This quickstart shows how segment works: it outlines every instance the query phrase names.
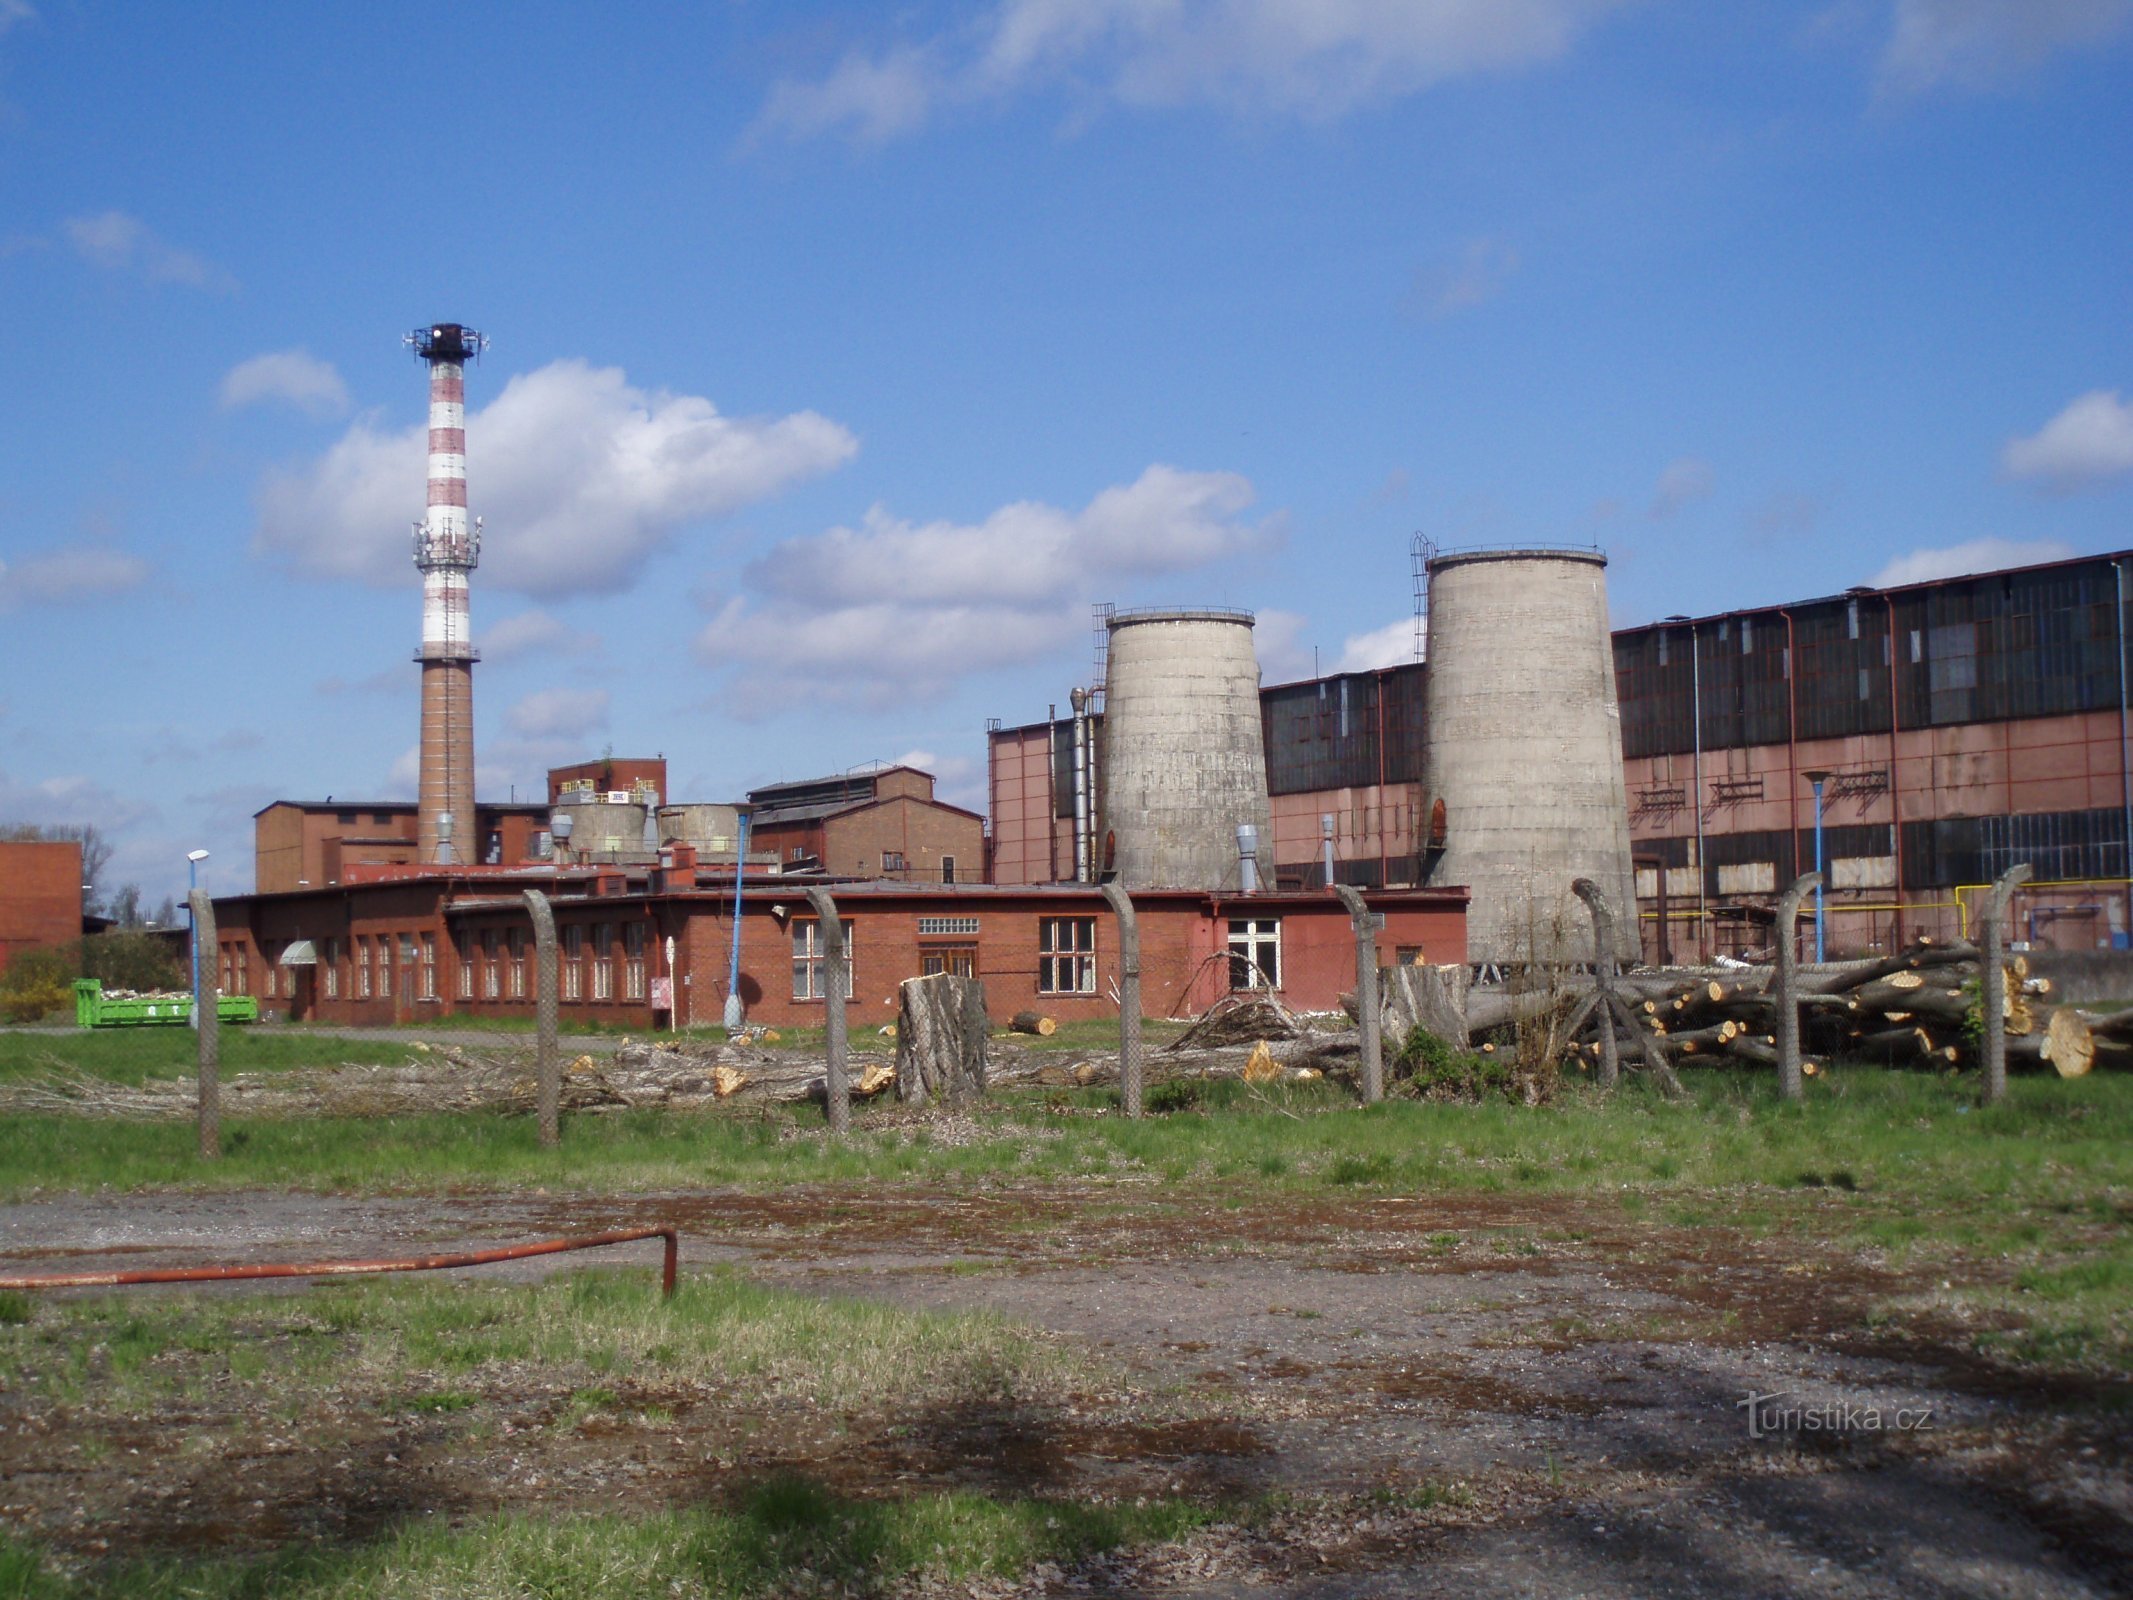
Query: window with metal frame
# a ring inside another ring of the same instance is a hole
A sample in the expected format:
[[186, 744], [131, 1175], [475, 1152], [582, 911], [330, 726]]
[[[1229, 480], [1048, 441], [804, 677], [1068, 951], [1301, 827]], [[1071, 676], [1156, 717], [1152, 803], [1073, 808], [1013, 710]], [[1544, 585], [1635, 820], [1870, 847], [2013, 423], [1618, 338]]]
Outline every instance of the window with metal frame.
[[1095, 917], [1048, 917], [1039, 919], [1038, 993], [1046, 994], [1092, 994], [1096, 992]]
[[[807, 1001], [828, 999], [825, 949], [819, 919], [796, 920], [792, 928], [793, 999]], [[854, 925], [850, 919], [841, 919], [848, 976], [853, 959], [854, 945]]]
[[1278, 990], [1281, 986], [1280, 918], [1233, 918], [1228, 920], [1228, 941], [1230, 984], [1231, 990], [1268, 989]]

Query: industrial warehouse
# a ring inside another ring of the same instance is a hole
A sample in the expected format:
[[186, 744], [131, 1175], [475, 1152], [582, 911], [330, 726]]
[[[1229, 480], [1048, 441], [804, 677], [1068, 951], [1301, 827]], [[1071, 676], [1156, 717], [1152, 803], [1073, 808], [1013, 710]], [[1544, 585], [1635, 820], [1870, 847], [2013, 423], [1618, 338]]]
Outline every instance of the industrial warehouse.
[[561, 943], [560, 1003], [583, 1018], [676, 1029], [731, 1016], [784, 1025], [821, 1016], [823, 943], [803, 888], [833, 888], [851, 941], [853, 1000], [890, 1014], [901, 979], [945, 971], [981, 978], [996, 1018], [1038, 1005], [1062, 1017], [1109, 1015], [1121, 975], [1100, 885], [1117, 882], [1147, 910], [1147, 1005], [1190, 1016], [1232, 991], [1268, 989], [1299, 1010], [1331, 1010], [1351, 980], [1346, 913], [1328, 885], [1360, 886], [1383, 921], [1380, 959], [1499, 970], [1583, 956], [1570, 885], [1586, 877], [1622, 907], [1618, 957], [1664, 964], [1768, 950], [1778, 891], [1804, 870], [1825, 871], [1824, 936], [1837, 952], [1886, 953], [1912, 937], [1966, 934], [1972, 897], [2016, 859], [2039, 864], [2015, 911], [2029, 944], [2070, 950], [2124, 946], [2129, 925], [2124, 556], [2101, 557], [1609, 631], [1604, 553], [1593, 549], [1412, 550], [1419, 661], [1263, 688], [1249, 612], [1208, 608], [1102, 609], [1096, 670], [1041, 722], [988, 728], [988, 817], [940, 802], [930, 774], [895, 766], [767, 786], [734, 801], [676, 800], [662, 758], [607, 758], [552, 770], [546, 801], [478, 803], [473, 792], [469, 587], [482, 532], [467, 510], [463, 381], [481, 334], [446, 322], [410, 336], [431, 371], [429, 505], [414, 546], [424, 585], [417, 801], [276, 801], [256, 817], [256, 893], [217, 900], [220, 985], [289, 1018], [374, 1023], [530, 1011], [528, 887], [554, 900]]

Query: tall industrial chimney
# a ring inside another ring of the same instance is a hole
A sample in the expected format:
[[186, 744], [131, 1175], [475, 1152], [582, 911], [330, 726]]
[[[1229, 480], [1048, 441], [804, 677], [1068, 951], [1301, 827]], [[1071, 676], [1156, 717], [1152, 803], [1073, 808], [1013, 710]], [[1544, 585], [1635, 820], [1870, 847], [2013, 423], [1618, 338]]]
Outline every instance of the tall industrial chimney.
[[448, 322], [415, 330], [406, 340], [430, 367], [428, 494], [425, 518], [415, 524], [414, 561], [424, 578], [423, 639], [415, 655], [422, 669], [418, 801], [418, 851], [421, 861], [466, 864], [480, 860], [475, 818], [471, 667], [478, 657], [469, 632], [468, 577], [480, 557], [481, 523], [468, 517], [465, 467], [464, 364], [486, 342], [480, 332]]

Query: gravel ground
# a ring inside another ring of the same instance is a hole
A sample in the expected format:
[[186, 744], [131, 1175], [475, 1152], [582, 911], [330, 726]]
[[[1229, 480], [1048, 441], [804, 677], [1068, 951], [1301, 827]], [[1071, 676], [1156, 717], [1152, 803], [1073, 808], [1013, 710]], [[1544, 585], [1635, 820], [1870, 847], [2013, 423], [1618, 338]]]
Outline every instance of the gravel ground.
[[[377, 1420], [261, 1439], [238, 1460], [112, 1442], [101, 1460], [65, 1455], [67, 1419], [27, 1393], [0, 1391], [0, 1520], [66, 1548], [254, 1546], [290, 1537], [360, 1537], [400, 1516], [687, 1501], [729, 1478], [799, 1467], [855, 1494], [947, 1485], [1068, 1496], [1194, 1493], [1260, 1508], [1174, 1545], [968, 1593], [1295, 1597], [2101, 1596], [2133, 1592], [2133, 1504], [2122, 1382], [2047, 1380], [1982, 1365], [1921, 1284], [1768, 1240], [1634, 1225], [1590, 1200], [1367, 1200], [1247, 1206], [1105, 1187], [987, 1185], [984, 1189], [371, 1199], [261, 1193], [77, 1197], [0, 1207], [0, 1265], [17, 1270], [391, 1254], [671, 1220], [685, 1228], [684, 1269], [727, 1262], [770, 1284], [928, 1308], [989, 1308], [1100, 1356], [1128, 1375], [1125, 1399], [1079, 1405], [993, 1401], [883, 1420], [758, 1413], [738, 1430], [729, 1409], [667, 1393], [658, 1429], [555, 1430], [553, 1397], [531, 1396], [475, 1447], [444, 1418]], [[1741, 1400], [1753, 1393], [1845, 1421], [1843, 1429], [1779, 1428], [1754, 1438]], [[479, 1271], [529, 1277], [590, 1259], [568, 1257]], [[1910, 1309], [1870, 1332], [1865, 1309], [1894, 1299]]]

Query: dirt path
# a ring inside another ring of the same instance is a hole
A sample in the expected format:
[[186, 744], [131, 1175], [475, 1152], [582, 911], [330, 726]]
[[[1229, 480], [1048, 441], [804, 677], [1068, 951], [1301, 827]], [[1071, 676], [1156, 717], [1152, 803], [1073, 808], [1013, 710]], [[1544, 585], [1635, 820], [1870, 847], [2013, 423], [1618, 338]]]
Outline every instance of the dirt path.
[[[85, 1198], [0, 1207], [0, 1262], [36, 1271], [90, 1262], [353, 1256], [668, 1220], [682, 1225], [686, 1264], [732, 1263], [770, 1284], [926, 1308], [989, 1308], [1101, 1355], [1128, 1375], [1124, 1400], [1037, 1404], [994, 1400], [857, 1427], [789, 1412], [736, 1430], [727, 1412], [668, 1395], [659, 1428], [568, 1433], [514, 1426], [472, 1444], [435, 1418], [302, 1441], [240, 1468], [167, 1456], [47, 1465], [59, 1441], [33, 1396], [0, 1394], [0, 1518], [45, 1537], [91, 1544], [80, 1516], [160, 1544], [362, 1533], [421, 1510], [599, 1506], [701, 1497], [724, 1476], [793, 1468], [860, 1495], [925, 1484], [1075, 1497], [1186, 1493], [1257, 1505], [1256, 1514], [1139, 1558], [1035, 1577], [1028, 1592], [1254, 1596], [2099, 1596], [2125, 1592], [2133, 1557], [2124, 1385], [2017, 1381], [1970, 1358], [1930, 1322], [1931, 1287], [1764, 1241], [1639, 1225], [1586, 1200], [1388, 1200], [1236, 1206], [1149, 1189], [1038, 1187], [393, 1200], [263, 1194]], [[1913, 1295], [1908, 1337], [1865, 1330], [1867, 1304]], [[1743, 1398], [1782, 1394], [1790, 1424], [1753, 1438]], [[306, 1524], [304, 1496], [343, 1510]]]

